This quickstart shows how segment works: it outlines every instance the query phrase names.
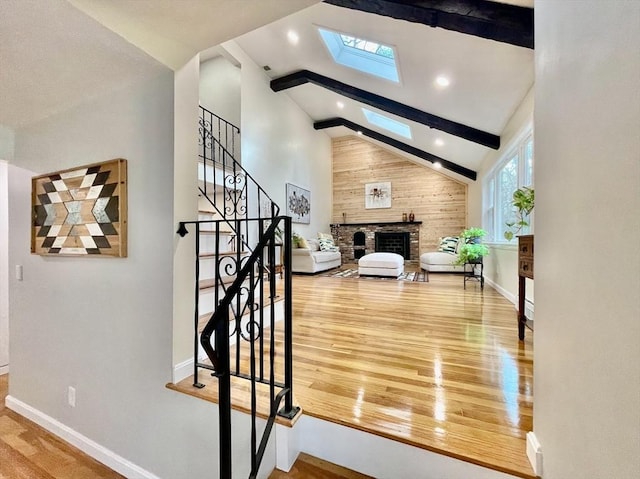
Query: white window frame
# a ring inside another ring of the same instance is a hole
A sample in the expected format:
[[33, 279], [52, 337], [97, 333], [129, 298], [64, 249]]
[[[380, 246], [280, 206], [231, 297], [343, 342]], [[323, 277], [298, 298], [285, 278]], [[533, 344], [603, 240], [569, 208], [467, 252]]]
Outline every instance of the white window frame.
[[[498, 181], [500, 173], [505, 166], [516, 156], [518, 167], [517, 189], [525, 186], [534, 187], [535, 150], [532, 154], [531, 171], [528, 171], [526, 163], [526, 148], [529, 142], [533, 142], [533, 124], [529, 123], [509, 146], [483, 180], [483, 227], [488, 233], [486, 241], [490, 243], [511, 245], [516, 243], [516, 238], [508, 242], [504, 237], [504, 232], [507, 228], [501, 217], [501, 209]], [[533, 234], [533, 212], [529, 219], [530, 227], [522, 234]]]

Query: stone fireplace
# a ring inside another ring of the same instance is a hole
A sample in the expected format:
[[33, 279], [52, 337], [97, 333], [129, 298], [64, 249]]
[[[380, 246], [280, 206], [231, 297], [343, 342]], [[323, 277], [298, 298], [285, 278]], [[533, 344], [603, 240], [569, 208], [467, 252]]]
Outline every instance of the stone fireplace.
[[419, 233], [422, 221], [413, 222], [387, 222], [365, 223], [343, 223], [331, 225], [331, 231], [336, 243], [340, 248], [343, 263], [354, 263], [359, 258], [367, 254], [379, 251], [394, 252], [402, 255], [409, 264], [418, 264], [419, 258]]

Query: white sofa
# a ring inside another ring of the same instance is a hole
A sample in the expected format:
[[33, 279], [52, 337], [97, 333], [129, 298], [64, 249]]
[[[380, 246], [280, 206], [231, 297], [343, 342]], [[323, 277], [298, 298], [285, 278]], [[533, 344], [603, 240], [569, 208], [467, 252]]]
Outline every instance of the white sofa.
[[463, 272], [463, 265], [457, 265], [453, 264], [458, 258], [457, 254], [448, 252], [435, 251], [437, 252], [431, 252], [423, 253], [420, 257], [420, 265], [421, 269], [431, 272]]
[[306, 239], [307, 243], [309, 244], [309, 248], [292, 248], [292, 272], [297, 273], [314, 273], [334, 268], [341, 266], [341, 253], [338, 251], [334, 252], [330, 251], [320, 251], [318, 240], [312, 239]]

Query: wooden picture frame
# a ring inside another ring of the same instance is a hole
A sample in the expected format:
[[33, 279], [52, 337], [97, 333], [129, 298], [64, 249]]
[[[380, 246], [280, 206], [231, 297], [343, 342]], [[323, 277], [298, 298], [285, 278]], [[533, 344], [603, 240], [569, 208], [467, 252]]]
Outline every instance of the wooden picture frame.
[[31, 253], [40, 255], [61, 256], [127, 257], [127, 159], [115, 159], [37, 176], [32, 178], [32, 208]]

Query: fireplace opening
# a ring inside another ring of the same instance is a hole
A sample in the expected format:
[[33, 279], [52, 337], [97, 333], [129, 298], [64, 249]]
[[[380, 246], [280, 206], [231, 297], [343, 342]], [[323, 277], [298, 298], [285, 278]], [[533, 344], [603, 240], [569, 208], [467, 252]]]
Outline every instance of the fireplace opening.
[[388, 252], [400, 254], [406, 260], [410, 260], [410, 232], [375, 232], [375, 252]]
[[366, 236], [364, 232], [359, 231], [354, 233], [353, 237], [354, 259], [358, 259], [364, 256], [366, 252], [366, 248], [365, 246], [366, 240]]

